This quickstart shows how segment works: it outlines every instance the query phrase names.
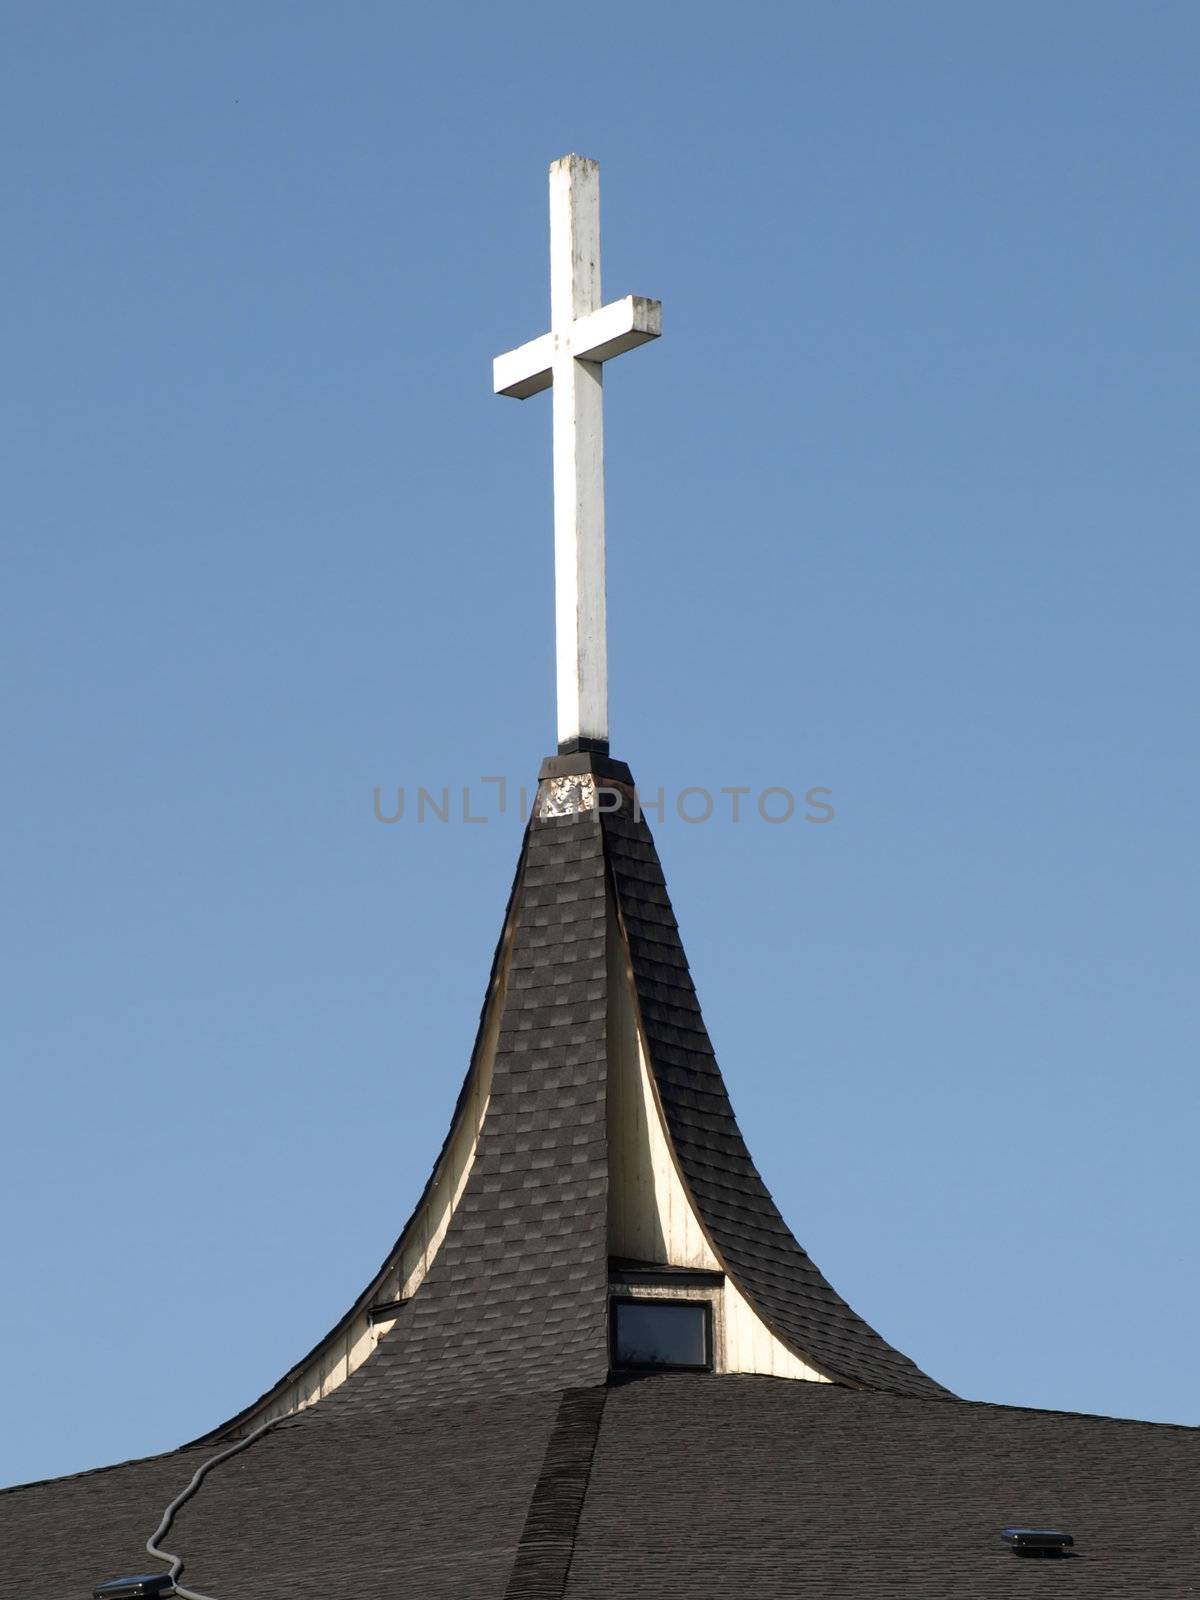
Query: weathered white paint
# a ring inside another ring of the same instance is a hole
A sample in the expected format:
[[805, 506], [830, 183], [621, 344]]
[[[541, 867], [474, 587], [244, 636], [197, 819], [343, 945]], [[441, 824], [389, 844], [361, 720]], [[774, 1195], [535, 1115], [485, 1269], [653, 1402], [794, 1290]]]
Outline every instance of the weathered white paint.
[[723, 1297], [724, 1366], [718, 1369], [729, 1372], [766, 1375], [806, 1381], [828, 1382], [827, 1378], [809, 1365], [771, 1332], [741, 1293], [733, 1279], [727, 1275]]
[[407, 1233], [397, 1273], [397, 1289], [394, 1297], [389, 1293], [380, 1294], [379, 1299], [406, 1299], [415, 1293], [435, 1258], [468, 1179], [490, 1097], [492, 1071], [500, 1020], [500, 1006], [492, 1005], [485, 1030], [484, 1045], [468, 1086], [467, 1101], [453, 1130], [430, 1195]]
[[607, 970], [608, 1002], [608, 1203], [610, 1256], [660, 1265], [720, 1270], [720, 1264], [700, 1224], [674, 1160], [653, 1088], [638, 1024], [624, 941], [610, 894], [608, 907]]
[[723, 1286], [615, 1285], [612, 1292], [620, 1296], [710, 1300], [713, 1308], [714, 1371], [762, 1374], [809, 1381], [828, 1381], [768, 1328], [737, 1287], [703, 1227], [675, 1159], [654, 1085], [639, 1021], [624, 935], [610, 893], [608, 909], [608, 1207], [610, 1256], [664, 1266], [724, 1271]]
[[558, 732], [560, 746], [581, 738], [608, 739], [604, 521], [602, 362], [661, 334], [661, 305], [656, 301], [631, 296], [603, 307], [600, 281], [599, 166], [594, 160], [568, 154], [550, 167], [551, 332], [494, 359], [494, 392], [523, 400], [552, 385]]
[[383, 1336], [394, 1326], [395, 1318], [372, 1319], [371, 1307], [409, 1298], [416, 1291], [434, 1261], [469, 1176], [490, 1097], [493, 1067], [510, 964], [511, 928], [507, 929], [480, 1039], [459, 1112], [425, 1198], [372, 1287], [367, 1304], [326, 1338], [302, 1366], [239, 1423], [230, 1436], [243, 1436], [262, 1422], [306, 1408], [334, 1390], [370, 1356]]
[[[637, 296], [628, 296], [577, 319], [563, 338], [574, 359], [602, 362], [661, 335], [661, 302]], [[500, 395], [524, 399], [551, 387], [557, 335], [548, 333], [494, 359], [494, 391]]]

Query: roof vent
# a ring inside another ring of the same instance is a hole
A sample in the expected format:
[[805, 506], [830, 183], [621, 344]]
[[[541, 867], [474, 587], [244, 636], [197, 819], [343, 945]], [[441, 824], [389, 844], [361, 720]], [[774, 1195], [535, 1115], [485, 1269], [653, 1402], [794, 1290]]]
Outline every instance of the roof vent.
[[157, 1574], [129, 1576], [110, 1580], [93, 1589], [93, 1600], [139, 1600], [143, 1597], [168, 1596], [174, 1594], [174, 1585], [169, 1574]]
[[1069, 1534], [1056, 1529], [1027, 1527], [1007, 1527], [1001, 1530], [1000, 1536], [1016, 1556], [1054, 1558], [1068, 1556], [1074, 1543], [1073, 1537]]

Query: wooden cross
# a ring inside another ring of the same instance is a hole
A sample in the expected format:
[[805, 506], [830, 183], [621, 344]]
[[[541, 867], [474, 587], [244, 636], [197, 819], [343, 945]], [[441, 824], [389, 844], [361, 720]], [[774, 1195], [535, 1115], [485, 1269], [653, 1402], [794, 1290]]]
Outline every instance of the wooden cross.
[[494, 392], [523, 400], [552, 386], [558, 734], [559, 750], [608, 749], [607, 670], [603, 459], [602, 362], [661, 335], [661, 302], [632, 295], [602, 306], [600, 280], [599, 163], [569, 154], [550, 166], [551, 332], [494, 359]]

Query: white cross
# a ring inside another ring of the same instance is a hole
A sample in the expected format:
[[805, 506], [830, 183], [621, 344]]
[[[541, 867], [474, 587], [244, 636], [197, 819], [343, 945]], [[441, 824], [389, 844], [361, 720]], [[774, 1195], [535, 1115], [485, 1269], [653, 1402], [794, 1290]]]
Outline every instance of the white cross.
[[608, 735], [605, 593], [602, 362], [661, 335], [661, 302], [634, 296], [601, 305], [598, 162], [570, 154], [550, 166], [551, 332], [494, 359], [494, 391], [522, 400], [552, 385], [558, 732], [559, 750], [607, 749]]

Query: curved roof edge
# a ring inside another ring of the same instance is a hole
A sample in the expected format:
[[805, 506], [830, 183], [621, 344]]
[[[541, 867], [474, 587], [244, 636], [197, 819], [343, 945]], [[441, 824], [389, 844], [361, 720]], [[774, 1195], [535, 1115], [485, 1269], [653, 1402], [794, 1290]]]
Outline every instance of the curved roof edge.
[[427, 1180], [404, 1225], [377, 1272], [339, 1320], [271, 1386], [227, 1420], [179, 1448], [217, 1441], [247, 1424], [256, 1414], [266, 1409], [319, 1360], [323, 1353], [345, 1335], [357, 1318], [369, 1310], [389, 1276], [396, 1270], [413, 1229], [420, 1219], [442, 1173], [455, 1134], [466, 1110], [493, 1003], [496, 999], [504, 952], [511, 936], [514, 911], [525, 867], [530, 829], [526, 828], [500, 932], [492, 961], [469, 1063], [458, 1093], [446, 1133]]
[[795, 1238], [775, 1204], [747, 1150], [704, 1023], [654, 841], [639, 808], [622, 794], [621, 804], [602, 813], [605, 848], [631, 964], [644, 1037], [670, 1143], [698, 1215], [726, 1269], [772, 1333], [837, 1383], [924, 1398], [956, 1398], [884, 1339], [840, 1297]]

